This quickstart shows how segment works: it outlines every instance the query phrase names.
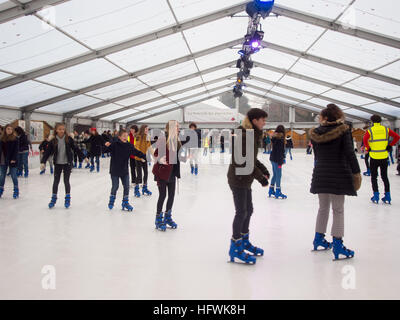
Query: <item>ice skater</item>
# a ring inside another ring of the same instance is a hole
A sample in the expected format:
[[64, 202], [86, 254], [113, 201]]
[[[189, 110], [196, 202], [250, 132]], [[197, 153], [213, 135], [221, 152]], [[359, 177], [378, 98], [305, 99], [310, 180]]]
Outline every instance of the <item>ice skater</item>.
[[91, 134], [89, 138], [85, 141], [90, 145], [90, 164], [91, 164], [90, 168], [90, 172], [92, 172], [95, 170], [95, 166], [94, 163], [96, 162], [96, 171], [100, 173], [100, 158], [102, 153], [102, 149], [104, 146], [105, 141], [103, 139], [101, 135], [99, 135], [96, 128], [91, 128]]
[[[270, 156], [270, 160], [272, 165], [273, 171], [273, 176], [271, 180], [271, 183], [268, 195], [269, 197], [273, 196], [277, 199], [287, 199], [287, 196], [281, 192], [282, 168], [285, 162], [285, 128], [283, 125], [279, 125], [276, 129], [271, 140], [272, 144], [272, 151]], [[276, 190], [274, 189], [276, 184]]]
[[[130, 161], [131, 181], [132, 185], [135, 189], [135, 193], [137, 193], [139, 192], [139, 187], [136, 187], [136, 163], [134, 155], [130, 156]], [[130, 128], [129, 132], [128, 141], [132, 146], [135, 146], [135, 138], [139, 130], [138, 126], [136, 125], [132, 125]]]
[[18, 127], [14, 128], [17, 135], [19, 149], [18, 160], [18, 165], [17, 176], [19, 177], [23, 175], [27, 179], [29, 175], [29, 166], [28, 162], [29, 156], [29, 150], [33, 151], [32, 150], [32, 145], [28, 136], [22, 128], [18, 126]]
[[251, 186], [255, 178], [264, 187], [268, 187], [270, 175], [266, 167], [257, 159], [257, 155], [262, 142], [263, 131], [268, 114], [261, 109], [254, 108], [249, 110], [242, 124], [235, 132], [233, 139], [232, 156], [232, 160], [228, 170], [228, 183], [232, 192], [236, 212], [233, 223], [233, 233], [229, 253], [231, 263], [237, 259], [248, 264], [256, 264], [256, 256], [263, 256], [265, 251], [252, 245], [249, 239], [249, 229], [251, 217], [253, 213], [252, 192]]
[[[144, 163], [142, 157], [135, 156], [136, 179], [135, 184], [136, 182], [135, 189], [135, 197], [140, 198], [141, 194], [140, 193], [140, 184], [142, 184], [142, 195], [152, 196], [152, 192], [148, 188], [148, 164], [147, 159]], [[154, 150], [152, 149], [151, 144], [149, 133], [149, 129], [147, 125], [142, 125], [139, 130], [135, 138], [135, 148], [140, 151], [145, 155], [149, 152], [151, 153], [151, 157], [154, 153]]]
[[41, 171], [45, 169], [45, 165], [49, 158], [49, 157], [53, 156], [54, 166], [54, 179], [52, 191], [53, 192], [51, 200], [48, 206], [51, 210], [55, 205], [57, 200], [58, 188], [61, 176], [62, 172], [63, 173], [65, 189], [65, 201], [64, 206], [68, 209], [71, 204], [71, 194], [70, 177], [73, 164], [73, 153], [75, 152], [88, 163], [88, 159], [84, 157], [83, 153], [80, 150], [75, 144], [73, 140], [66, 132], [65, 124], [60, 123], [55, 126], [55, 136], [49, 143], [49, 145], [42, 156], [40, 169]]
[[4, 192], [4, 187], [6, 178], [7, 170], [8, 166], [13, 183], [14, 187], [13, 198], [18, 200], [19, 196], [19, 191], [17, 173], [17, 165], [19, 148], [18, 145], [18, 140], [15, 132], [12, 126], [9, 124], [4, 127], [4, 128], [0, 138], [0, 199]]
[[[373, 125], [366, 133], [363, 140], [366, 148], [369, 152], [370, 158], [371, 176], [372, 188], [374, 193], [371, 199], [372, 202], [378, 204], [380, 199], [379, 189], [377, 180], [378, 174], [378, 169], [380, 168], [381, 177], [384, 183], [385, 189], [385, 195], [382, 199], [383, 202], [387, 204], [391, 204], [390, 182], [389, 183], [388, 173], [389, 153], [396, 144], [400, 140], [400, 136], [390, 129], [381, 124], [382, 118], [378, 115], [373, 115], [371, 118]], [[393, 139], [391, 143], [388, 142], [391, 136]]]
[[202, 142], [201, 134], [201, 130], [196, 127], [198, 126], [194, 123], [192, 123], [188, 126], [192, 133], [191, 138], [194, 138], [194, 141], [190, 141], [189, 154], [190, 164], [191, 170], [191, 174], [198, 175], [199, 170], [200, 154]]
[[132, 155], [136, 157], [146, 164], [145, 160], [146, 156], [145, 154], [135, 148], [132, 144], [128, 142], [128, 135], [127, 130], [121, 129], [118, 134], [118, 140], [113, 142], [106, 142], [105, 144], [104, 153], [111, 153], [110, 170], [112, 185], [111, 193], [108, 208], [112, 211], [116, 199], [116, 195], [119, 187], [119, 180], [121, 180], [124, 189], [123, 193], [122, 210], [133, 211], [133, 207], [129, 203], [129, 160]]
[[[154, 155], [155, 157], [155, 162], [153, 169], [154, 178], [157, 183], [159, 192], [159, 196], [157, 204], [155, 224], [157, 230], [166, 231], [167, 226], [175, 230], [178, 226], [172, 218], [172, 209], [174, 201], [177, 181], [181, 178], [180, 169], [180, 161], [179, 156], [182, 146], [188, 142], [182, 143], [179, 138], [179, 124], [176, 120], [171, 120], [167, 123], [166, 130], [166, 136], [160, 136], [157, 141]], [[167, 195], [168, 193], [165, 215], [162, 210]]]
[[288, 134], [286, 138], [285, 151], [285, 155], [286, 157], [289, 152], [290, 158], [290, 160], [293, 160], [292, 151], [292, 150], [294, 147], [292, 137], [289, 135]]
[[[42, 159], [45, 152], [48, 148], [49, 146], [49, 142], [51, 139], [50, 135], [48, 134], [46, 134], [45, 138], [39, 146], [40, 156], [41, 160]], [[47, 161], [49, 164], [50, 169], [50, 173], [53, 174], [54, 172], [54, 170], [52, 160], [53, 160], [52, 156], [50, 156]], [[45, 174], [46, 170], [46, 165], [44, 169], [40, 171], [40, 175], [41, 175]]]
[[[310, 193], [318, 194], [319, 200], [319, 210], [316, 223], [316, 231], [313, 245], [315, 251], [321, 250], [330, 250], [333, 246], [333, 253], [336, 261], [342, 256], [346, 258], [353, 258], [355, 254], [353, 250], [348, 249], [343, 245], [344, 229], [344, 210], [345, 196], [357, 196], [357, 192], [361, 185], [361, 172], [353, 144], [351, 132], [346, 124], [344, 124], [344, 115], [341, 109], [334, 104], [330, 104], [320, 113], [320, 126], [310, 130], [309, 135], [313, 144], [316, 162], [313, 173]], [[329, 242], [325, 239], [325, 235], [331, 206], [333, 210], [333, 223], [331, 233], [333, 239], [333, 243]]]

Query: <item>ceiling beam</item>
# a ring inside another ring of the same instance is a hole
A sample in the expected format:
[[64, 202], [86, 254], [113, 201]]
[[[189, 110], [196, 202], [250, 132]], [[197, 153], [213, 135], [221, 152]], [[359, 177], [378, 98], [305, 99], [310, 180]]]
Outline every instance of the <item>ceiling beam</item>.
[[[294, 101], [303, 105], [307, 105], [314, 108], [320, 109], [321, 110], [326, 108], [317, 104], [307, 101], [306, 101], [290, 96], [278, 92], [272, 91], [269, 92], [269, 93], [276, 96], [286, 99]], [[345, 112], [344, 112], [346, 116], [351, 117], [358, 120], [363, 121], [367, 120], [367, 118], [352, 115]], [[264, 91], [265, 89], [248, 83], [246, 86], [257, 90], [260, 91]], [[273, 99], [271, 97], [259, 94], [258, 97], [260, 98], [269, 99]], [[255, 94], [254, 92], [248, 91], [246, 92], [250, 93]], [[296, 108], [300, 105], [292, 105]], [[307, 109], [308, 111], [312, 111], [311, 109]]]
[[141, 118], [134, 120], [136, 122], [142, 121], [153, 117], [157, 116], [174, 111], [191, 106], [202, 102], [208, 100], [215, 98], [221, 95], [222, 94], [229, 92], [231, 92], [231, 90], [225, 92], [214, 94], [209, 96], [180, 106], [174, 108], [157, 113]]
[[103, 101], [94, 104], [66, 113], [66, 116], [72, 117], [76, 114], [82, 113], [88, 111], [93, 110], [100, 107], [136, 96], [156, 90], [178, 83], [198, 77], [202, 75], [214, 72], [223, 69], [228, 68], [236, 63], [236, 61], [232, 61], [218, 66], [207, 69], [201, 72], [198, 72], [169, 81], [146, 88], [133, 92], [129, 93]]
[[377, 43], [395, 48], [400, 50], [400, 41], [396, 38], [391, 37], [364, 29], [353, 26], [347, 26], [329, 19], [320, 16], [314, 15], [300, 11], [295, 10], [281, 5], [275, 4], [272, 11], [275, 14], [306, 23], [310, 24], [330, 30]]
[[41, 10], [46, 7], [50, 6], [54, 6], [70, 0], [32, 0], [32, 1], [20, 4], [8, 9], [4, 10], [0, 12], [0, 24], [28, 15], [31, 15]]
[[[344, 106], [365, 112], [371, 114], [378, 114], [385, 118], [393, 120], [397, 118], [387, 113], [373, 111], [369, 109], [368, 109], [358, 106], [346, 102], [321, 95], [318, 95], [318, 98], [329, 101], [332, 103], [338, 104]], [[252, 75], [252, 79], [261, 82], [288, 90], [299, 93], [309, 96], [314, 97], [316, 93], [314, 93], [304, 90], [296, 88], [280, 83], [275, 82], [258, 77]], [[263, 91], [268, 91], [265, 89], [259, 88]]]
[[87, 93], [110, 86], [130, 79], [134, 79], [141, 76], [189, 61], [218, 52], [225, 49], [230, 48], [240, 43], [241, 43], [242, 39], [238, 39], [236, 40], [227, 42], [223, 44], [200, 51], [196, 53], [172, 60], [137, 71], [130, 74], [121, 76], [77, 90], [72, 91], [58, 96], [31, 104], [24, 107], [22, 109], [27, 112], [33, 111], [42, 107], [75, 97], [76, 96]]
[[255, 62], [255, 66], [261, 67], [261, 68], [286, 75], [292, 77], [314, 83], [319, 85], [328, 87], [332, 89], [341, 91], [362, 97], [369, 99], [373, 101], [381, 102], [395, 107], [400, 108], [400, 103], [390, 99], [384, 98], [370, 94], [359, 91], [339, 85], [331, 83], [326, 81], [320, 80], [293, 72], [285, 69], [275, 67], [271, 65]]
[[[92, 117], [94, 121], [111, 116], [115, 114], [133, 109], [152, 103], [171, 97], [187, 92], [205, 87], [205, 86], [218, 83], [227, 80], [231, 77], [237, 74], [233, 74], [228, 76], [219, 78], [208, 82], [199, 84], [194, 86], [169, 93], [163, 96], [157, 97], [144, 101], [139, 102], [126, 107], [121, 108], [117, 110], [105, 113]], [[182, 98], [177, 100], [173, 100], [176, 102], [182, 102]], [[170, 101], [165, 105], [170, 105], [172, 101]], [[188, 98], [183, 98], [186, 99]], [[141, 110], [136, 110], [139, 111]]]
[[400, 79], [393, 78], [374, 72], [348, 65], [335, 61], [324, 58], [306, 53], [301, 51], [289, 48], [276, 44], [265, 41], [262, 41], [262, 47], [270, 49], [280, 52], [298, 57], [307, 60], [315, 62], [329, 66], [339, 69], [357, 74], [363, 76], [400, 86]]
[[80, 64], [100, 58], [134, 47], [162, 38], [208, 23], [242, 12], [245, 8], [247, 2], [230, 7], [183, 22], [180, 24], [174, 25], [125, 41], [97, 50], [97, 51], [84, 54], [34, 70], [19, 74], [16, 76], [0, 81], [0, 89], [4, 88], [36, 78], [58, 71]]
[[[114, 122], [118, 122], [125, 119], [133, 117], [142, 113], [148, 113], [149, 111], [153, 111], [170, 105], [174, 105], [170, 101], [169, 103], [165, 103], [161, 105], [155, 106], [142, 111], [140, 111], [134, 112], [128, 115], [112, 120]], [[176, 100], [176, 102], [183, 102], [212, 92], [218, 91], [227, 87], [229, 86], [227, 85], [223, 85], [209, 90], [201, 91], [203, 92], [193, 94], [189, 96]], [[234, 83], [230, 84], [233, 86]]]

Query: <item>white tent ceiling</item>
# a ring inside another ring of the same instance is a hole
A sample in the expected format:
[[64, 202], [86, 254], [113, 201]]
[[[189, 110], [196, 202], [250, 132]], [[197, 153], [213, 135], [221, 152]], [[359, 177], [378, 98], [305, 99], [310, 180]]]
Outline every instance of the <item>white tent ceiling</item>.
[[[243, 10], [248, 1], [232, 0], [83, 0], [13, 0], [8, 1], [0, 0], [0, 106], [16, 107], [26, 112], [39, 110], [113, 121], [138, 121], [214, 97], [232, 88], [236, 71], [235, 61], [238, 57], [237, 49], [243, 41], [248, 21]], [[262, 22], [266, 33], [263, 50], [252, 57], [256, 64], [246, 91], [260, 99], [269, 98], [287, 102], [297, 107], [314, 111], [333, 101], [341, 106], [354, 119], [363, 119], [376, 112], [388, 118], [400, 118], [400, 20], [396, 17], [400, 7], [399, 1], [343, 0], [276, 0], [274, 12], [278, 17], [271, 16]]]

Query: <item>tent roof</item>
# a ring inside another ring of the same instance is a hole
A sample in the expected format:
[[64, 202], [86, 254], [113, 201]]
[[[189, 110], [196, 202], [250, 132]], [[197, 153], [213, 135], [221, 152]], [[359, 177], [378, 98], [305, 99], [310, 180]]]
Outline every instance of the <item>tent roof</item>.
[[[37, 110], [62, 113], [69, 117], [76, 115], [121, 122], [137, 121], [207, 100], [232, 89], [236, 73], [235, 62], [238, 58], [237, 50], [247, 29], [248, 19], [243, 11], [248, 1], [236, 0], [112, 0], [24, 0], [0, 1], [0, 105], [20, 108], [26, 112]], [[396, 15], [400, 8], [399, 1], [343, 0], [276, 0], [273, 12], [277, 17], [271, 16], [262, 22], [265, 33], [264, 49], [252, 57], [256, 64], [247, 83], [246, 94], [272, 100], [282, 101], [299, 108], [315, 111], [332, 102], [339, 104], [350, 118], [362, 120], [377, 112], [388, 119], [400, 118], [400, 23]]]

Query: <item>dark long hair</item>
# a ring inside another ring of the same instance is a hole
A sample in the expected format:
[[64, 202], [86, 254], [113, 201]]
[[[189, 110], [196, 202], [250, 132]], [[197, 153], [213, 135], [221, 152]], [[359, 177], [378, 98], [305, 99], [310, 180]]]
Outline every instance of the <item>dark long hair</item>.
[[[3, 134], [2, 132], [1, 140], [2, 142], [15, 141], [16, 139], [15, 131], [11, 124], [7, 124], [3, 129]], [[10, 127], [14, 130], [13, 131], [11, 135], [7, 135], [6, 130], [9, 126]]]

